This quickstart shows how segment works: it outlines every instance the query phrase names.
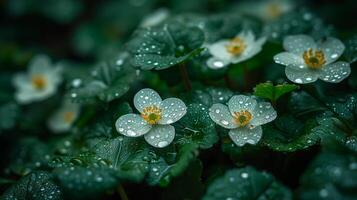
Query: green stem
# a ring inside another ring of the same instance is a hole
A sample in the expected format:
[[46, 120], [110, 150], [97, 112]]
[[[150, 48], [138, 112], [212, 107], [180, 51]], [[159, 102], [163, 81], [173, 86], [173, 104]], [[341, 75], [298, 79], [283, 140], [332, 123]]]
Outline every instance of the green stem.
[[244, 63], [242, 69], [243, 67], [243, 90], [247, 92], [249, 91], [250, 83], [249, 83], [250, 81], [248, 68], [246, 63]]
[[184, 84], [186, 90], [189, 91], [192, 89], [191, 83], [190, 81], [186, 67], [187, 66], [183, 63], [181, 64], [179, 64], [180, 74]]
[[117, 192], [118, 192], [121, 199], [122, 200], [129, 200], [125, 191], [122, 185], [123, 184], [119, 184], [117, 188]]
[[224, 80], [226, 85], [229, 89], [234, 89], [233, 83], [232, 82], [229, 76], [229, 75], [228, 71], [227, 71], [224, 76]]

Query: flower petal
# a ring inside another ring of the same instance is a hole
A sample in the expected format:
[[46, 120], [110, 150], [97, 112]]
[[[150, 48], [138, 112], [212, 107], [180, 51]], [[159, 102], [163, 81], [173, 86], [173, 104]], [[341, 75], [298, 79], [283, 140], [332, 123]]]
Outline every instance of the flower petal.
[[283, 43], [284, 49], [288, 51], [297, 55], [302, 56], [303, 52], [309, 49], [310, 48], [314, 49], [316, 48], [316, 44], [313, 38], [309, 36], [305, 35], [295, 35], [293, 36], [288, 36], [284, 39]]
[[162, 117], [159, 122], [159, 124], [171, 124], [177, 121], [183, 117], [186, 113], [187, 112], [187, 108], [184, 102], [181, 100], [177, 98], [168, 98], [161, 102], [160, 107], [162, 110]]
[[251, 125], [256, 126], [262, 125], [268, 123], [272, 121], [277, 117], [277, 113], [269, 102], [260, 102], [262, 103], [258, 103], [252, 114], [253, 114], [253, 118], [251, 122], [250, 123]]
[[30, 75], [37, 74], [44, 74], [51, 70], [51, 61], [49, 57], [45, 55], [38, 55], [34, 57], [33, 57], [31, 61], [30, 62], [29, 67], [29, 71]]
[[228, 107], [225, 105], [218, 103], [217, 104], [213, 104], [209, 111], [210, 118], [216, 123], [225, 128], [229, 129], [233, 129], [237, 127], [239, 127], [234, 123], [234, 119], [229, 111]]
[[323, 51], [325, 55], [326, 63], [327, 64], [331, 63], [337, 60], [343, 53], [345, 49], [345, 45], [338, 39], [330, 37], [320, 45], [320, 47]]
[[162, 148], [167, 146], [174, 140], [175, 134], [175, 130], [173, 126], [169, 125], [155, 125], [144, 137], [147, 142], [151, 145], [158, 148]]
[[135, 94], [134, 99], [134, 105], [136, 109], [140, 112], [142, 112], [145, 107], [152, 106], [154, 105], [158, 107], [162, 100], [159, 94], [155, 91], [149, 88], [146, 88], [139, 91], [139, 92]]
[[217, 58], [223, 61], [230, 61], [232, 57], [232, 55], [227, 51], [226, 46], [229, 42], [229, 40], [222, 40], [208, 46], [208, 49], [212, 56]]
[[115, 124], [116, 128], [117, 131], [122, 134], [129, 137], [138, 137], [143, 135], [150, 131], [150, 130], [152, 126], [145, 121], [140, 115], [136, 114], [127, 114], [118, 118], [118, 119]]
[[274, 62], [282, 65], [289, 66], [293, 68], [304, 68], [306, 67], [303, 59], [301, 56], [296, 56], [298, 55], [288, 52], [283, 52], [274, 56]]
[[262, 136], [262, 130], [261, 126], [259, 126], [252, 128], [252, 129], [247, 126], [245, 126], [245, 127], [233, 129], [229, 131], [229, 135], [233, 142], [238, 146], [243, 146], [247, 143], [254, 145], [258, 143]]
[[236, 95], [232, 97], [228, 102], [229, 111], [230, 111], [233, 116], [234, 114], [234, 112], [238, 112], [244, 110], [248, 110], [251, 114], [257, 103], [255, 99], [253, 97], [242, 95]]
[[18, 88], [32, 88], [29, 78], [25, 73], [19, 73], [14, 75], [12, 81], [13, 81], [13, 85]]
[[318, 71], [314, 71], [307, 68], [299, 69], [293, 68], [289, 66], [285, 68], [285, 73], [288, 79], [293, 82], [296, 83], [301, 84], [305, 84], [309, 83], [314, 82], [316, 81], [318, 77], [320, 72]]
[[[265, 43], [266, 39], [264, 36], [263, 38], [261, 38], [256, 41], [249, 41], [251, 42], [245, 40], [247, 44], [247, 49], [245, 49], [241, 55], [237, 56], [231, 58], [231, 62], [234, 63], [238, 63], [247, 60], [251, 58], [257, 54], [262, 50], [262, 45]], [[254, 35], [253, 38], [254, 40]]]
[[322, 72], [319, 77], [322, 80], [333, 83], [339, 83], [350, 75], [351, 71], [349, 63], [341, 61], [337, 61], [339, 62], [334, 63], [324, 66], [321, 70]]

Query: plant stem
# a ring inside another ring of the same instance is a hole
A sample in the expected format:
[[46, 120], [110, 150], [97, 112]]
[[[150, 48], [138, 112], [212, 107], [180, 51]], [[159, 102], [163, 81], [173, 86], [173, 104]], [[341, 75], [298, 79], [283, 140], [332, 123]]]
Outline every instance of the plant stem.
[[117, 188], [117, 192], [119, 193], [121, 200], [129, 200], [125, 191], [122, 185], [123, 184], [119, 184]]
[[226, 84], [226, 86], [230, 89], [234, 89], [232, 82], [229, 76], [228, 71], [227, 71], [224, 76], [224, 80]]
[[184, 84], [186, 90], [189, 91], [192, 89], [191, 83], [189, 79], [188, 73], [186, 67], [187, 66], [183, 63], [181, 64], [179, 64], [180, 74]]
[[243, 90], [247, 92], [249, 91], [250, 84], [249, 83], [250, 79], [249, 81], [249, 75], [248, 68], [246, 63], [244, 63], [242, 69], [243, 67]]

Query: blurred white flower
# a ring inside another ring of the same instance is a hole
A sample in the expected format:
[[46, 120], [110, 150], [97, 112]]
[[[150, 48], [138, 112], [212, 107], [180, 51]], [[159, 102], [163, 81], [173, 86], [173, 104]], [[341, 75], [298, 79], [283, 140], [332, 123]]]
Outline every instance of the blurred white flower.
[[56, 93], [58, 85], [62, 82], [61, 69], [58, 65], [57, 67], [52, 66], [51, 62], [48, 56], [43, 55], [39, 55], [32, 59], [29, 65], [29, 71], [26, 73], [22, 73], [16, 74], [13, 78], [13, 83], [16, 89], [15, 97], [18, 102], [23, 104], [30, 103], [34, 101], [39, 101], [47, 98]]
[[168, 9], [164, 8], [160, 8], [151, 14], [145, 17], [142, 22], [141, 21], [140, 27], [150, 27], [158, 25], [162, 22], [169, 17], [170, 13]]
[[272, 21], [276, 19], [282, 15], [291, 11], [295, 8], [296, 5], [295, 5], [294, 1], [290, 0], [263, 0], [261, 1], [251, 1], [240, 4], [238, 8], [240, 12], [254, 16], [255, 16], [265, 21]]
[[285, 72], [288, 79], [296, 83], [303, 84], [314, 82], [318, 79], [320, 79], [327, 82], [336, 83], [340, 82], [349, 76], [351, 71], [349, 63], [341, 61], [335, 62], [343, 53], [345, 48], [344, 44], [339, 40], [335, 38], [329, 37], [325, 41], [315, 42], [314, 39], [306, 35], [296, 35], [292, 36], [285, 37], [283, 44], [284, 48], [287, 52], [280, 53], [274, 56], [274, 61], [279, 64], [286, 65]]
[[119, 117], [115, 124], [118, 132], [129, 137], [138, 137], [144, 135], [145, 140], [151, 145], [155, 147], [162, 148], [168, 146], [174, 139], [175, 135], [175, 131], [174, 127], [170, 125], [183, 117], [186, 113], [187, 108], [183, 101], [177, 98], [170, 98], [163, 100], [157, 92], [151, 89], [147, 88], [139, 91], [134, 97], [134, 107], [142, 114], [127, 114]]
[[232, 39], [224, 39], [210, 45], [208, 45], [208, 49], [212, 57], [207, 60], [207, 64], [210, 68], [214, 69], [221, 68], [231, 63], [235, 64], [246, 60], [252, 57], [261, 51], [262, 47], [266, 40], [265, 36], [256, 40], [255, 41], [255, 36], [252, 31], [243, 31], [236, 36]]
[[51, 116], [48, 122], [48, 127], [55, 133], [60, 133], [68, 131], [72, 126], [73, 122], [78, 118], [80, 111], [80, 107], [78, 104], [67, 101], [65, 101], [61, 107]]
[[230, 129], [229, 135], [232, 140], [236, 145], [241, 146], [245, 145], [246, 143], [253, 144], [253, 145], [258, 143], [262, 136], [262, 130], [261, 125], [268, 123], [274, 120], [277, 116], [276, 112], [269, 102], [262, 102], [258, 103], [254, 97], [247, 96], [243, 95], [234, 95], [228, 102], [228, 106], [218, 103], [211, 106], [209, 114], [212, 120], [219, 125], [225, 128]]

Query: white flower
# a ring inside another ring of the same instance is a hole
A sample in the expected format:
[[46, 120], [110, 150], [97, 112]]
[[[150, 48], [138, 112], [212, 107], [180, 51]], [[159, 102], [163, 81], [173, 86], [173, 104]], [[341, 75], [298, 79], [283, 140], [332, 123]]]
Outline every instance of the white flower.
[[246, 143], [253, 144], [258, 143], [262, 136], [262, 130], [261, 125], [268, 123], [274, 120], [277, 116], [276, 112], [269, 102], [262, 102], [258, 103], [254, 97], [247, 96], [243, 95], [234, 95], [228, 102], [228, 106], [218, 103], [211, 106], [209, 114], [212, 120], [219, 125], [225, 128], [230, 129], [229, 135], [232, 140], [236, 145], [241, 146], [245, 145]]
[[256, 16], [265, 21], [272, 21], [276, 19], [282, 15], [291, 11], [295, 8], [295, 4], [293, 1], [289, 0], [266, 0], [262, 1], [250, 1], [242, 4], [239, 8], [241, 12], [255, 16]]
[[68, 101], [65, 101], [61, 107], [51, 116], [48, 122], [48, 126], [52, 131], [56, 133], [60, 133], [68, 131], [72, 126], [73, 122], [78, 118], [80, 110], [80, 106], [78, 104], [72, 103]]
[[150, 27], [158, 25], [162, 22], [169, 17], [170, 13], [166, 8], [160, 8], [151, 14], [145, 17], [142, 22], [141, 21], [140, 27]]
[[16, 88], [15, 99], [20, 103], [24, 104], [45, 99], [49, 97], [54, 94], [57, 90], [57, 86], [59, 85], [62, 80], [61, 73], [61, 67], [53, 67], [49, 58], [43, 55], [38, 56], [34, 57], [31, 61], [29, 65], [29, 69], [28, 73], [22, 73], [16, 74], [13, 78], [13, 83]]
[[261, 51], [262, 47], [266, 40], [265, 37], [255, 40], [255, 37], [252, 31], [243, 31], [232, 39], [224, 39], [210, 45], [208, 45], [208, 49], [212, 57], [207, 60], [207, 65], [211, 68], [215, 69], [223, 67], [231, 63], [235, 64], [246, 60], [252, 57]]
[[348, 77], [351, 71], [349, 63], [341, 61], [335, 62], [342, 54], [345, 48], [344, 44], [338, 39], [330, 37], [321, 42], [315, 42], [310, 36], [304, 35], [296, 35], [294, 36], [289, 36], [285, 38], [283, 44], [284, 48], [287, 52], [280, 53], [274, 56], [274, 61], [279, 64], [286, 65], [285, 72], [288, 79], [296, 83], [303, 84], [314, 82], [318, 79], [333, 83], [338, 83]]
[[174, 139], [175, 135], [175, 131], [174, 127], [170, 125], [183, 117], [186, 113], [187, 108], [183, 101], [177, 98], [170, 98], [163, 100], [161, 98], [157, 92], [151, 89], [146, 88], [139, 91], [134, 97], [134, 107], [142, 114], [127, 114], [120, 117], [116, 122], [116, 128], [119, 133], [129, 137], [138, 137], [144, 135], [145, 140], [151, 145], [155, 147], [162, 148], [168, 146]]

